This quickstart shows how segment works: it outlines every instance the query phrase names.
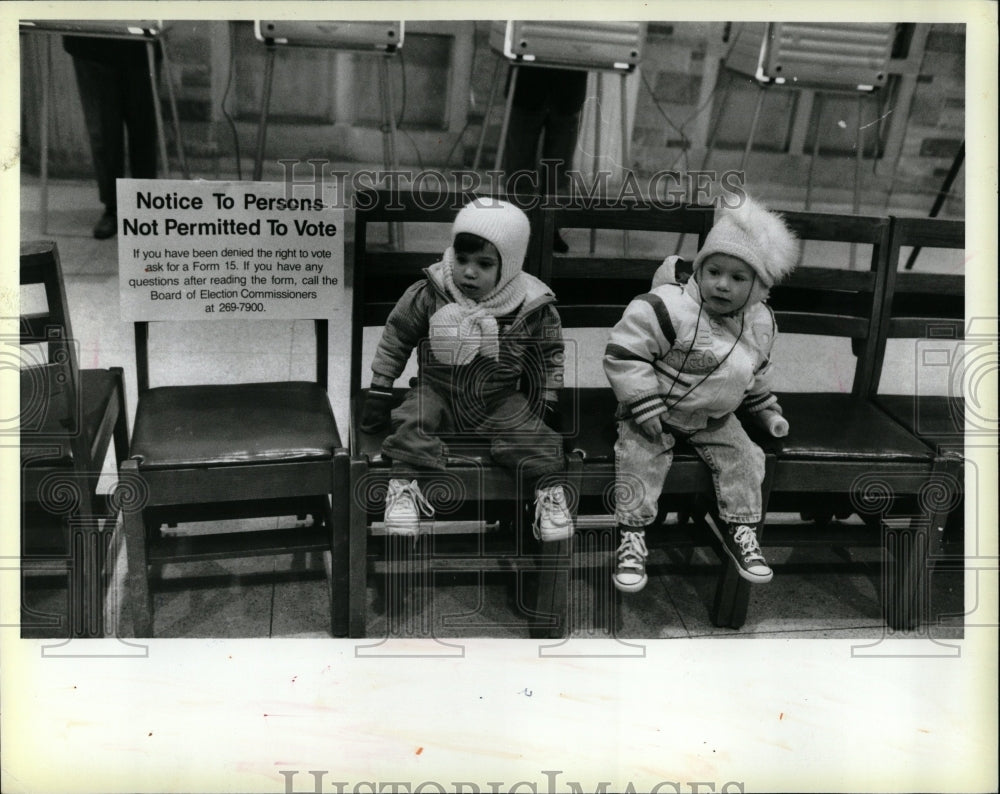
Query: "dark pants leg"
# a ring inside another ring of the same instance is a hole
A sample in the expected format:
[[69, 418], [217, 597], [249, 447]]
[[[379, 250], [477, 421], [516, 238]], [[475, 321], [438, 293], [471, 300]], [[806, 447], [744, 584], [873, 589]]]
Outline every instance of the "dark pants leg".
[[437, 434], [450, 431], [454, 427], [450, 402], [429, 385], [421, 383], [410, 390], [400, 405], [391, 412], [390, 421], [393, 433], [384, 440], [382, 448], [384, 454], [394, 461], [393, 470], [397, 469], [396, 463], [406, 464], [411, 468], [443, 469], [446, 465], [447, 449]]
[[157, 166], [156, 151], [157, 145], [155, 112], [148, 72], [134, 68], [117, 67], [74, 56], [74, 66], [92, 153], [100, 200], [109, 212], [116, 212], [116, 179], [125, 177], [125, 129], [127, 125], [131, 174], [132, 178], [155, 178]]
[[527, 399], [518, 391], [495, 401], [488, 415], [479, 425], [478, 432], [491, 439], [491, 456], [498, 465], [520, 472], [528, 480], [532, 482], [545, 475], [564, 471], [566, 465], [561, 436], [551, 429], [532, 413]]

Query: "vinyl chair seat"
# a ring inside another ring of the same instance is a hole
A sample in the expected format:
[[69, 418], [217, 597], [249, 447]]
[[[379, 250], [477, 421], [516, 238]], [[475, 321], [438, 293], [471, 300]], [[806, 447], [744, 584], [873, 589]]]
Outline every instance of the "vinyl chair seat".
[[791, 393], [778, 395], [783, 414], [790, 424], [790, 435], [781, 439], [765, 437], [755, 429], [750, 434], [767, 452], [772, 452], [782, 459], [889, 462], [893, 461], [930, 463], [934, 452], [875, 405], [842, 393]]
[[227, 385], [172, 386], [152, 388], [141, 394], [136, 416], [130, 457], [139, 461], [140, 468], [148, 469], [260, 463], [331, 458], [333, 449], [341, 444], [326, 390], [314, 382], [276, 382]]
[[[581, 451], [588, 463], [615, 463], [614, 445], [617, 439], [617, 421], [615, 414], [618, 402], [610, 387], [563, 389], [560, 394], [560, 408], [567, 449]], [[678, 440], [673, 452], [675, 462], [700, 460], [689, 444], [682, 440]]]
[[936, 449], [945, 446], [957, 446], [963, 444], [965, 404], [964, 399], [945, 396], [879, 395], [876, 399], [877, 404], [906, 429]]
[[[20, 386], [21, 410], [22, 421], [31, 425], [30, 441], [23, 438], [20, 453], [22, 465], [27, 466], [63, 467], [72, 468], [73, 464], [70, 442], [61, 419], [65, 412], [54, 404], [61, 395], [50, 394], [48, 403], [43, 410], [36, 413], [31, 410], [31, 403], [44, 389], [43, 385], [26, 372], [22, 372]], [[92, 446], [100, 433], [110, 405], [117, 397], [116, 393], [118, 378], [113, 371], [105, 369], [79, 370], [82, 425], [81, 430], [85, 434], [88, 447]], [[58, 447], [57, 451], [39, 456], [37, 446]]]

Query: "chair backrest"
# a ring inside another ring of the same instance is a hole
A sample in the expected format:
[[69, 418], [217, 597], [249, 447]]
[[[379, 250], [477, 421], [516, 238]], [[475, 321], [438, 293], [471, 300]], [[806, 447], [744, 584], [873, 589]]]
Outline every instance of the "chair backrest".
[[[857, 398], [866, 398], [874, 375], [880, 304], [884, 296], [888, 265], [890, 219], [881, 217], [799, 212], [781, 212], [787, 223], [803, 242], [803, 255], [799, 265], [790, 277], [772, 289], [768, 303], [774, 311], [780, 335], [800, 334], [850, 338], [856, 360], [850, 393]], [[851, 269], [844, 254], [849, 246], [871, 247], [867, 266]], [[831, 244], [822, 247], [815, 243]], [[833, 244], [839, 244], [840, 252]]]
[[[459, 210], [474, 199], [507, 198], [502, 196], [456, 192], [427, 193], [378, 190], [358, 192], [355, 198], [353, 309], [351, 357], [351, 396], [356, 395], [361, 389], [366, 363], [362, 359], [364, 328], [382, 326], [398, 300], [409, 286], [423, 277], [423, 269], [441, 260], [444, 251], [451, 243], [450, 228]], [[423, 250], [393, 248], [372, 239], [372, 224], [395, 224], [405, 240], [406, 227], [420, 227]], [[523, 270], [538, 275], [538, 253], [537, 236], [538, 210], [522, 202], [531, 223], [532, 234]]]
[[[150, 388], [150, 368], [149, 345], [150, 321], [137, 321], [133, 323], [135, 340], [137, 387], [140, 395]], [[313, 319], [315, 341], [315, 380], [325, 391], [328, 387], [329, 349], [329, 322], [325, 319]], [[294, 321], [268, 321], [254, 320], [255, 323], [289, 323]]]
[[[577, 205], [561, 202], [556, 207], [543, 210], [541, 216], [539, 263], [539, 277], [549, 285], [557, 296], [559, 313], [564, 328], [612, 327], [620, 319], [625, 308], [633, 298], [649, 290], [653, 274], [671, 251], [667, 247], [679, 236], [690, 236], [695, 250], [701, 246], [712, 224], [713, 210], [709, 207], [686, 205], [668, 209], [645, 202], [622, 203], [611, 200], [596, 200]], [[555, 230], [568, 228], [650, 233], [644, 245], [634, 246], [651, 252], [646, 255], [623, 257], [616, 241], [615, 254], [571, 255], [553, 256], [552, 242]]]
[[902, 249], [906, 247], [963, 250], [965, 246], [965, 222], [953, 220], [893, 217], [891, 221], [890, 243], [886, 287], [882, 302], [874, 363], [874, 376], [870, 385], [870, 392], [873, 397], [878, 391], [889, 339], [905, 339], [962, 340], [965, 334], [965, 273], [914, 272], [901, 269]]
[[[36, 443], [69, 438], [72, 454], [78, 460], [87, 461], [86, 446], [81, 434], [80, 379], [76, 344], [71, 327], [61, 267], [56, 243], [49, 241], [21, 242], [20, 253], [20, 286], [25, 287], [40, 285], [44, 290], [44, 307], [35, 308], [35, 296], [22, 295], [22, 307], [28, 297], [31, 310], [20, 315], [21, 373], [21, 429], [22, 443], [29, 438]], [[36, 348], [38, 352], [32, 353], [25, 346]]]

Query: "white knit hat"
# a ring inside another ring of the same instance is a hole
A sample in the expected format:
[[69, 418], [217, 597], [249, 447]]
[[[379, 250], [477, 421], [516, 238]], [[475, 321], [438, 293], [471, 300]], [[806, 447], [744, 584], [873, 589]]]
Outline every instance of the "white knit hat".
[[530, 223], [524, 212], [513, 204], [497, 199], [487, 197], [475, 199], [461, 210], [456, 217], [452, 229], [452, 240], [460, 233], [469, 233], [485, 239], [495, 246], [501, 258], [499, 279], [496, 289], [500, 289], [522, 271], [530, 235]]
[[731, 255], [741, 260], [753, 269], [765, 286], [769, 288], [791, 273], [797, 263], [799, 255], [798, 240], [779, 215], [769, 210], [746, 195], [742, 204], [738, 208], [721, 210], [694, 262], [694, 272], [698, 271], [708, 256], [718, 253]]

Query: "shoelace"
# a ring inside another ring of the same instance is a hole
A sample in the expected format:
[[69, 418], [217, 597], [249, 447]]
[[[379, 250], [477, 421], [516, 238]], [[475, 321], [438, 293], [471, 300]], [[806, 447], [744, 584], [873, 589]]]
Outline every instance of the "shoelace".
[[536, 540], [541, 540], [540, 527], [541, 518], [546, 508], [548, 508], [553, 505], [561, 506], [565, 506], [563, 496], [561, 489], [550, 488], [539, 492], [536, 498], [535, 505], [535, 519], [533, 525], [533, 533]]
[[644, 538], [644, 532], [624, 531], [622, 535], [622, 540], [617, 550], [618, 566], [622, 568], [642, 569], [648, 553]]
[[733, 538], [740, 546], [742, 554], [747, 562], [754, 561], [764, 562], [765, 560], [761, 552], [756, 536], [755, 531], [746, 525], [739, 525], [734, 531]]

